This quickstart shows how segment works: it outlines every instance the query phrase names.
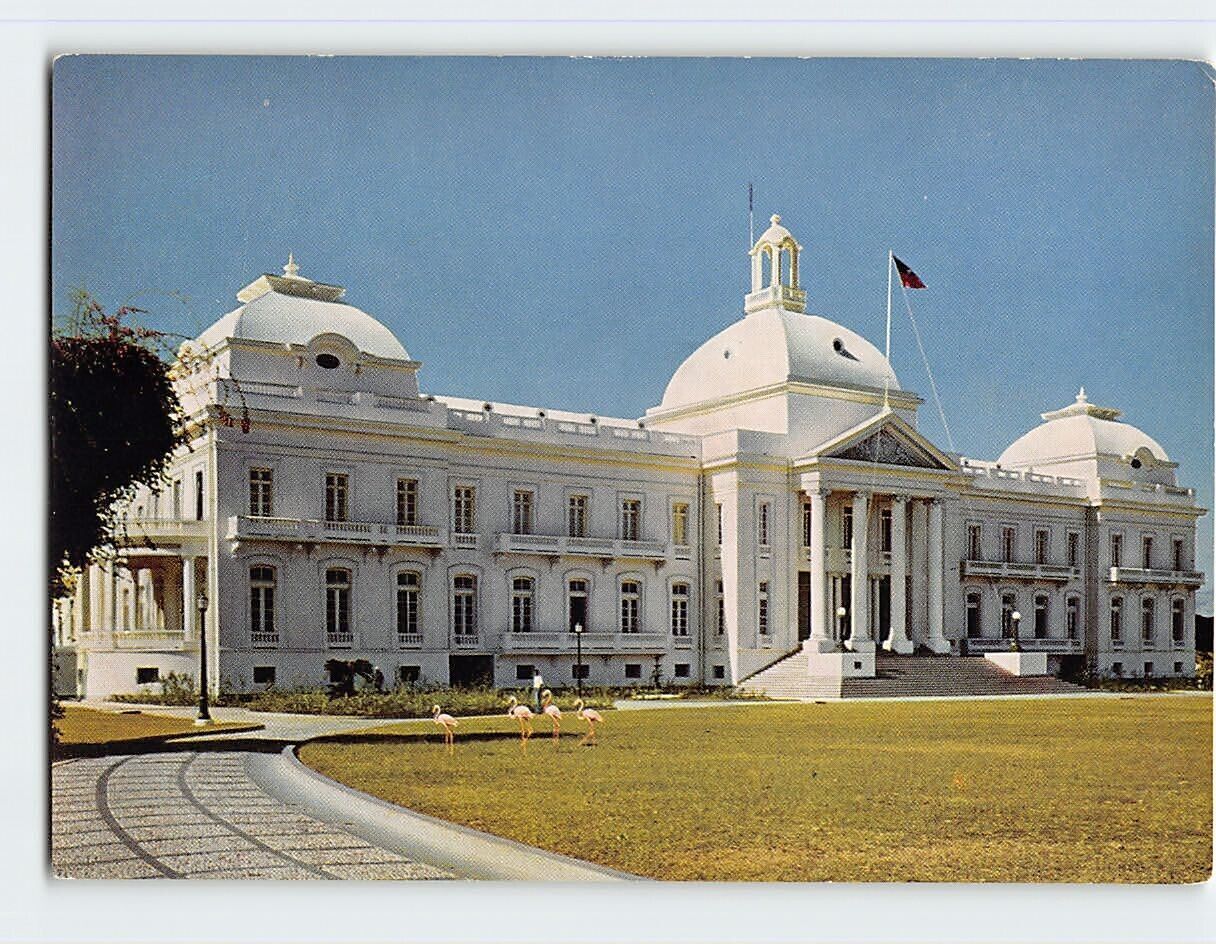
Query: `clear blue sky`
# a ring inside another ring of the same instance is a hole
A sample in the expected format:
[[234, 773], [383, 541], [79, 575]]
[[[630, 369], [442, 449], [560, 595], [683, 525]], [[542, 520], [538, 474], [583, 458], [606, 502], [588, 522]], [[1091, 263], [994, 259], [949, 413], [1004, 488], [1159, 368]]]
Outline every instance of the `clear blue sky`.
[[[308, 277], [346, 285], [347, 299], [389, 325], [423, 366], [422, 387], [430, 391], [635, 417], [658, 402], [673, 370], [699, 343], [740, 316], [747, 279], [747, 183], [754, 182], [758, 224], [777, 211], [802, 243], [807, 307], [882, 342], [888, 246], [908, 262], [930, 286], [913, 300], [956, 445], [964, 454], [988, 459], [1084, 385], [1092, 402], [1116, 406], [1164, 445], [1205, 507], [1212, 507], [1213, 401], [1213, 91], [1203, 67], [1192, 63], [929, 60], [679, 60], [71, 57], [56, 62], [53, 86], [53, 308], [62, 314], [71, 288], [84, 286], [110, 307], [134, 299], [157, 327], [193, 336], [235, 305], [234, 292], [262, 271], [279, 271], [290, 248]], [[902, 385], [928, 396], [928, 383], [906, 319], [897, 308], [892, 357]], [[929, 401], [921, 411], [921, 431], [946, 445], [937, 413]], [[1210, 515], [1200, 523], [1201, 567], [1212, 574]], [[1201, 609], [1211, 613], [1211, 583], [1201, 593]]]

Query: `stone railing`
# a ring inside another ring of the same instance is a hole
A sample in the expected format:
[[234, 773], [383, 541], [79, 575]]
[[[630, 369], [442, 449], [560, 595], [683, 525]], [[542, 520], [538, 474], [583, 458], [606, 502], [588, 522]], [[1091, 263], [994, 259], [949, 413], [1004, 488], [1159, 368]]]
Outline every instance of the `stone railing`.
[[[1029, 652], [1046, 652], [1052, 654], [1078, 654], [1083, 652], [1083, 643], [1080, 639], [1027, 637], [1020, 634], [1018, 641], [1018, 650]], [[992, 652], [1012, 651], [1013, 638], [969, 638], [963, 641], [967, 652], [973, 654]]]
[[253, 539], [310, 542], [329, 541], [339, 543], [436, 547], [441, 545], [441, 536], [438, 528], [422, 525], [396, 525], [373, 522], [345, 521], [329, 521], [278, 517], [234, 516], [229, 518], [226, 537], [230, 540], [248, 540]]
[[[583, 632], [581, 642], [583, 654], [610, 652], [638, 652], [661, 651], [667, 648], [668, 636], [661, 633], [609, 633]], [[579, 643], [576, 634], [568, 631], [548, 632], [526, 632], [518, 633], [508, 631], [501, 633], [502, 650], [508, 652], [551, 652], [574, 653], [579, 649]]]
[[398, 647], [403, 648], [421, 648], [423, 640], [422, 634], [397, 633]]
[[669, 555], [678, 557], [676, 547], [684, 547], [690, 557], [691, 550], [687, 545], [670, 547], [662, 541], [637, 540], [591, 537], [574, 537], [562, 535], [548, 535], [499, 533], [495, 547], [498, 553], [527, 553], [550, 555], [570, 555], [603, 558], [615, 558], [657, 560], [666, 559]]
[[184, 646], [184, 634], [179, 631], [145, 630], [117, 630], [112, 635], [114, 649], [159, 651], [166, 650], [181, 650]]
[[1151, 584], [1192, 588], [1201, 587], [1204, 582], [1204, 573], [1196, 571], [1137, 568], [1117, 566], [1109, 568], [1108, 581], [1112, 583], [1139, 585]]
[[1080, 569], [1069, 565], [996, 561], [966, 559], [961, 562], [961, 575], [965, 577], [986, 577], [1002, 579], [1023, 579], [1039, 581], [1064, 582], [1080, 578]]
[[253, 648], [267, 648], [276, 647], [279, 643], [279, 636], [277, 632], [251, 632], [251, 644]]
[[165, 517], [132, 516], [119, 518], [115, 537], [122, 544], [138, 543], [145, 539], [177, 540], [186, 539], [206, 539], [210, 522], [206, 519], [199, 520], [180, 517]]
[[353, 645], [353, 633], [347, 632], [343, 633], [339, 632], [327, 632], [326, 639], [328, 648], [351, 648]]

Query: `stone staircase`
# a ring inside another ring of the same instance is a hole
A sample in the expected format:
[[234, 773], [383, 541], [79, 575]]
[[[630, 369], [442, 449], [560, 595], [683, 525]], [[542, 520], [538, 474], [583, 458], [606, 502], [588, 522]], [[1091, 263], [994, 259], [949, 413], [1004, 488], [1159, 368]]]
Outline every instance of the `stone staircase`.
[[807, 676], [805, 654], [796, 652], [744, 680], [738, 687], [746, 691], [761, 692], [777, 699], [810, 699], [876, 697], [1054, 694], [1082, 692], [1083, 688], [1052, 676], [1022, 677], [1010, 675], [982, 657], [936, 656], [896, 656], [880, 651], [876, 657], [876, 678], [834, 679]]

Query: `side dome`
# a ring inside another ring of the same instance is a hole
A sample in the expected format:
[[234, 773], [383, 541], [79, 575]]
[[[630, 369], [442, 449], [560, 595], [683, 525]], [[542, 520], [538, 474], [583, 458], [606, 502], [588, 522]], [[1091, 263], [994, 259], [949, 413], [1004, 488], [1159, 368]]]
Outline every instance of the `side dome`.
[[678, 367], [666, 388], [660, 409], [675, 409], [775, 384], [800, 382], [867, 391], [900, 390], [898, 380], [883, 354], [861, 335], [820, 316], [807, 315], [774, 306], [751, 314], [706, 341]]
[[1001, 466], [1012, 469], [1021, 469], [1100, 457], [1124, 460], [1137, 469], [1155, 464], [1171, 464], [1167, 453], [1157, 442], [1137, 427], [1118, 421], [1120, 410], [1090, 404], [1082, 387], [1075, 402], [1066, 408], [1041, 414], [1044, 422], [1019, 438], [1002, 453], [998, 461]]
[[321, 335], [338, 335], [346, 339], [361, 352], [375, 357], [394, 360], [410, 360], [409, 354], [390, 329], [362, 310], [339, 301], [345, 290], [341, 287], [313, 281], [300, 276], [291, 256], [282, 276], [264, 274], [239, 292], [237, 297], [243, 304], [214, 323], [199, 336], [197, 343], [206, 348], [230, 338], [305, 346]]

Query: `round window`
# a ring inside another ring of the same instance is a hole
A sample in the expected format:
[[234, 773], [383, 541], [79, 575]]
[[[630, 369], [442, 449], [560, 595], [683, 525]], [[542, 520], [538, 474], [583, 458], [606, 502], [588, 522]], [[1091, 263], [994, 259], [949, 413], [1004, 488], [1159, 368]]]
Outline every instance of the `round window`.
[[1141, 459], [1137, 458], [1133, 458], [1130, 462], [1131, 467], [1134, 469], [1140, 469], [1142, 465]]
[[835, 352], [839, 353], [843, 351], [844, 347], [842, 340], [839, 338], [835, 338], [832, 343], [833, 349]]
[[324, 369], [334, 369], [340, 367], [340, 360], [335, 356], [328, 353], [321, 353], [316, 356], [315, 360], [317, 365]]

